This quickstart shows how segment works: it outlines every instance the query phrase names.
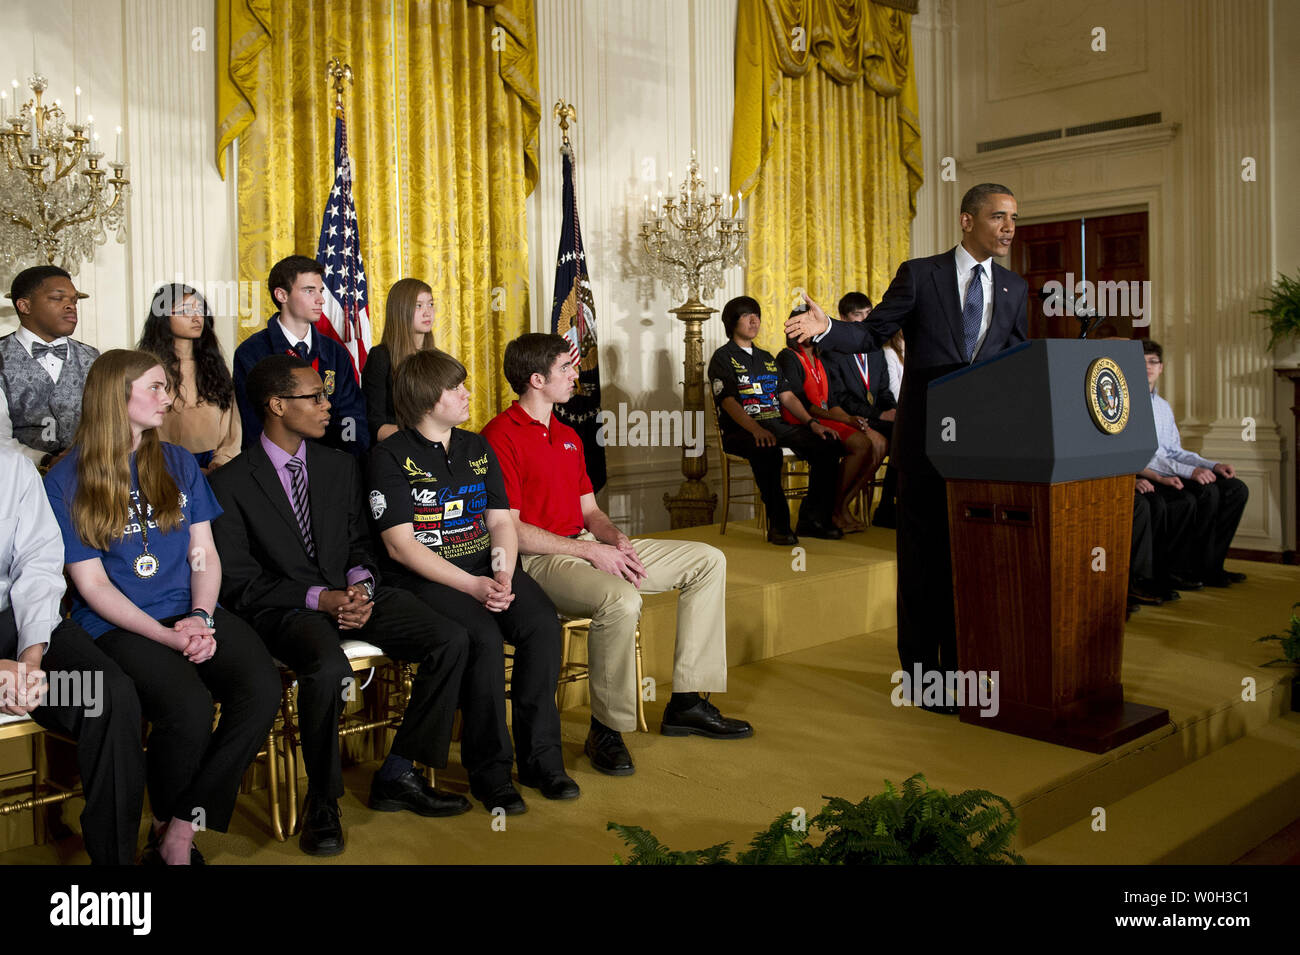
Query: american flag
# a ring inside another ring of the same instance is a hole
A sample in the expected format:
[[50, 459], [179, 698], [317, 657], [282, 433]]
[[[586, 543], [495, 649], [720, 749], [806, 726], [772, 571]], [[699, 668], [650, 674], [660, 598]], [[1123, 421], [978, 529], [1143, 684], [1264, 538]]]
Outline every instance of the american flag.
[[346, 129], [342, 115], [336, 115], [334, 160], [335, 180], [324, 210], [316, 258], [324, 265], [325, 302], [322, 317], [315, 325], [319, 331], [344, 345], [351, 356], [358, 380], [371, 344], [371, 334], [365, 276], [358, 234], [358, 224], [352, 192], [352, 164], [347, 150]]

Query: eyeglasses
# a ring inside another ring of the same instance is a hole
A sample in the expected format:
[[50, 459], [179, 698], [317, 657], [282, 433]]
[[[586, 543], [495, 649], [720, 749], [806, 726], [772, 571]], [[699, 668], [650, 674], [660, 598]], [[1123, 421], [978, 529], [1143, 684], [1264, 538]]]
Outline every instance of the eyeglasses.
[[310, 399], [314, 405], [320, 406], [326, 399], [325, 391], [319, 391], [314, 393], [293, 395], [278, 395], [277, 397], [285, 400], [306, 399]]
[[191, 306], [179, 306], [172, 310], [170, 314], [175, 317], [205, 317], [205, 313], [203, 307], [196, 305]]
[[1148, 366], [1157, 367], [1162, 365], [1163, 363], [1161, 359], [1157, 358], [1148, 357], [1145, 361]]

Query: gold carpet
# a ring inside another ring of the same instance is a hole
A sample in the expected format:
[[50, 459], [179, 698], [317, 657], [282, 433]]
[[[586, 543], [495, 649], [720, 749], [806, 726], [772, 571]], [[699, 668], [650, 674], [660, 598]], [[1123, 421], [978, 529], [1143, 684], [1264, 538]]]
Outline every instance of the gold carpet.
[[[590, 713], [583, 705], [563, 713], [566, 764], [584, 792], [577, 801], [552, 803], [525, 789], [529, 810], [496, 832], [481, 805], [460, 818], [434, 819], [371, 812], [363, 804], [375, 763], [345, 769], [348, 791], [342, 804], [349, 849], [339, 858], [317, 861], [270, 837], [260, 792], [242, 796], [230, 834], [201, 833], [197, 840], [210, 862], [221, 864], [496, 863], [610, 863], [625, 847], [605, 826], [609, 820], [648, 827], [673, 848], [698, 848], [729, 839], [740, 846], [779, 814], [801, 806], [814, 815], [826, 794], [858, 799], [921, 770], [932, 785], [953, 791], [983, 787], [1010, 798], [1021, 818], [1019, 849], [1033, 863], [1230, 862], [1296, 818], [1300, 799], [1300, 720], [1289, 713], [1291, 667], [1260, 667], [1277, 649], [1254, 638], [1281, 630], [1300, 591], [1300, 568], [1230, 561], [1251, 579], [1228, 590], [1208, 589], [1161, 608], [1145, 608], [1131, 619], [1126, 643], [1124, 677], [1127, 698], [1168, 708], [1173, 722], [1162, 730], [1100, 756], [1000, 733], [890, 702], [890, 675], [897, 667], [893, 620], [894, 576], [892, 533], [876, 529], [839, 542], [807, 541], [803, 571], [790, 551], [766, 545], [752, 527], [733, 524], [724, 538], [713, 527], [660, 535], [705, 539], [726, 549], [729, 563], [728, 624], [730, 671], [728, 693], [714, 697], [725, 713], [751, 720], [757, 731], [752, 740], [729, 742], [661, 737], [656, 731], [670, 688], [661, 681], [656, 700], [645, 704], [652, 732], [626, 735], [638, 772], [624, 779], [601, 776], [580, 753]], [[648, 598], [642, 624], [648, 672], [665, 682], [670, 675], [674, 596]], [[71, 838], [61, 845], [15, 849], [0, 855], [0, 863], [85, 862]], [[439, 775], [439, 785], [464, 792], [464, 777], [453, 754], [452, 767]], [[1246, 678], [1256, 681], [1255, 701], [1242, 700]], [[73, 802], [64, 815], [73, 822], [81, 804]]]

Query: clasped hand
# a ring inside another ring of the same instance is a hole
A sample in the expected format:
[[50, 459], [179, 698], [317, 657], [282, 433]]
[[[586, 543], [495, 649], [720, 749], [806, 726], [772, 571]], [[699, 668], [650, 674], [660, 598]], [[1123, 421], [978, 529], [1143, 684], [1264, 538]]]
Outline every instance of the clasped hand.
[[200, 664], [212, 658], [216, 651], [215, 630], [206, 626], [199, 617], [189, 616], [177, 620], [173, 625], [173, 646], [190, 662]]
[[646, 569], [635, 549], [628, 538], [622, 537], [616, 545], [599, 543], [593, 545], [588, 557], [589, 562], [596, 568], [612, 575], [621, 577], [639, 588], [640, 582], [648, 576]]
[[2, 660], [0, 664], [0, 713], [13, 716], [24, 716], [41, 705], [48, 690], [46, 672], [38, 668], [32, 668], [13, 660]]
[[367, 596], [363, 588], [350, 586], [345, 590], [326, 590], [321, 593], [318, 600], [318, 610], [326, 613], [335, 618], [340, 630], [360, 629], [366, 625], [373, 611], [373, 600]]

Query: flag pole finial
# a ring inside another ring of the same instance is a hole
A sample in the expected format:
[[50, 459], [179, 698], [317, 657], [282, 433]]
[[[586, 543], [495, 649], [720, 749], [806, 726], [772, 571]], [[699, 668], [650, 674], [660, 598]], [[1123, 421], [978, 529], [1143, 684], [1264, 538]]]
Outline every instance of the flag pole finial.
[[337, 113], [343, 113], [343, 98], [344, 82], [351, 83], [354, 78], [349, 64], [344, 63], [337, 57], [332, 57], [327, 66], [327, 75], [332, 84], [335, 100], [334, 106]]
[[556, 103], [553, 108], [553, 115], [558, 120], [564, 145], [569, 145], [568, 131], [570, 122], [576, 123], [576, 108], [560, 99]]

